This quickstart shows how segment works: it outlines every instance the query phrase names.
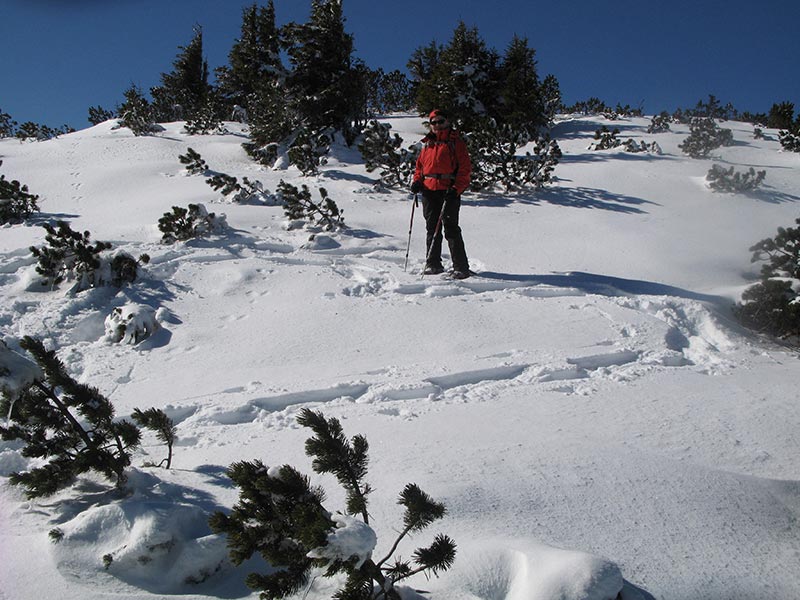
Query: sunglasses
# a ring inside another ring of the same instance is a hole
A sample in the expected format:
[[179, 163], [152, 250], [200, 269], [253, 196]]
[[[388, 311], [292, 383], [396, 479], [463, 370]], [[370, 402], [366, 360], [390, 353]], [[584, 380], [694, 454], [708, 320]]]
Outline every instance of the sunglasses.
[[445, 119], [442, 118], [438, 119], [434, 119], [429, 122], [433, 125], [437, 125], [446, 123], [448, 121]]

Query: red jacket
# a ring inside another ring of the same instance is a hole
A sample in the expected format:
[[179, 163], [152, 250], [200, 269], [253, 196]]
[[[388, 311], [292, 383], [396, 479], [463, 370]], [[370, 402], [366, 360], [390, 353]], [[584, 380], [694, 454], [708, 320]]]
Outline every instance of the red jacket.
[[466, 144], [458, 133], [450, 128], [436, 132], [430, 132], [422, 141], [424, 145], [417, 160], [414, 181], [422, 180], [425, 188], [432, 190], [445, 190], [452, 187], [461, 195], [468, 187], [470, 182], [471, 164]]

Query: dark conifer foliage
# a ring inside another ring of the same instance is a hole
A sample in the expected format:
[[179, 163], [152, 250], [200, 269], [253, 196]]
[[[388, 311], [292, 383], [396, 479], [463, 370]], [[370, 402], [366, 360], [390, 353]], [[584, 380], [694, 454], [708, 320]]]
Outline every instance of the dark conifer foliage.
[[29, 498], [48, 496], [71, 484], [78, 475], [91, 471], [96, 471], [114, 482], [117, 487], [124, 485], [126, 478], [125, 470], [131, 463], [130, 453], [140, 443], [140, 433], [136, 425], [128, 421], [115, 419], [114, 405], [95, 388], [76, 382], [68, 373], [54, 351], [48, 351], [40, 341], [26, 336], [20, 343], [21, 348], [30, 353], [44, 374], [43, 379], [34, 381], [15, 398], [4, 398], [0, 404], [0, 413], [10, 416], [8, 424], [0, 427], [0, 434], [3, 440], [21, 440], [25, 445], [21, 453], [27, 457], [41, 459], [44, 464], [24, 472], [12, 473], [9, 479], [12, 484], [24, 487]]
[[[289, 465], [269, 468], [259, 461], [234, 463], [227, 473], [240, 489], [239, 502], [228, 515], [217, 511], [209, 521], [212, 530], [227, 534], [231, 560], [239, 565], [257, 552], [276, 569], [267, 575], [252, 573], [247, 578], [247, 585], [262, 592], [261, 597], [267, 599], [283, 598], [299, 590], [306, 584], [315, 568], [326, 577], [345, 575], [347, 580], [333, 598], [340, 600], [400, 600], [395, 584], [417, 573], [423, 572], [437, 574], [450, 568], [455, 560], [456, 545], [447, 535], [438, 534], [429, 546], [415, 549], [411, 560], [397, 559], [389, 563], [402, 540], [412, 533], [418, 533], [445, 515], [445, 506], [431, 498], [415, 484], [407, 484], [397, 501], [404, 509], [402, 528], [384, 559], [376, 560], [370, 555], [344, 555], [328, 552], [329, 536], [336, 528], [333, 514], [324, 508], [325, 494], [323, 489], [312, 486], [308, 478]], [[303, 408], [298, 417], [299, 424], [312, 430], [313, 436], [306, 441], [306, 454], [313, 458], [312, 467], [317, 474], [332, 474], [347, 493], [346, 514], [357, 519], [367, 528], [369, 523], [368, 500], [371, 489], [366, 482], [369, 446], [365, 436], [358, 435], [348, 440], [338, 420]]]
[[153, 407], [144, 411], [135, 408], [131, 416], [134, 421], [141, 427], [154, 431], [159, 441], [167, 445], [168, 452], [168, 456], [159, 463], [159, 466], [163, 465], [166, 469], [170, 469], [173, 456], [173, 448], [174, 444], [177, 439], [177, 428], [171, 418], [162, 410]]
[[[0, 174], [0, 225], [8, 223], [19, 223], [25, 220], [35, 212], [38, 212], [39, 208], [37, 202], [40, 196], [29, 193], [27, 185], [22, 184], [16, 180], [7, 180], [3, 174]], [[0, 160], [0, 166], [2, 166], [2, 160]]]
[[190, 119], [202, 108], [206, 105], [211, 88], [208, 81], [208, 65], [203, 54], [203, 37], [202, 30], [199, 26], [194, 29], [194, 36], [188, 45], [179, 47], [180, 51], [173, 64], [173, 72], [161, 74], [161, 86], [151, 89], [156, 120], [160, 122]]

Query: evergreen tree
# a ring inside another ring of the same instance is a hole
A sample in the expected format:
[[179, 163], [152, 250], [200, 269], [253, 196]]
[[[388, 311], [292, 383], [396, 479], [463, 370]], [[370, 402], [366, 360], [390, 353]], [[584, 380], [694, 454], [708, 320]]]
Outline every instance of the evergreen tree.
[[91, 471], [96, 471], [115, 482], [117, 487], [124, 485], [126, 478], [125, 470], [131, 463], [130, 452], [140, 443], [140, 432], [134, 424], [128, 421], [115, 419], [114, 408], [110, 401], [94, 388], [77, 382], [68, 374], [64, 365], [56, 356], [54, 351], [47, 351], [40, 341], [26, 336], [20, 343], [21, 347], [32, 355], [45, 377], [34, 381], [15, 398], [4, 397], [0, 405], [0, 412], [8, 417], [8, 424], [0, 427], [0, 436], [4, 440], [21, 440], [25, 445], [22, 451], [24, 456], [39, 459], [44, 463], [25, 472], [12, 473], [9, 479], [12, 484], [24, 486], [28, 498], [48, 496], [69, 485], [78, 475]]
[[466, 130], [471, 130], [474, 122], [486, 116], [494, 116], [498, 94], [499, 58], [497, 52], [488, 48], [476, 28], [468, 28], [463, 21], [455, 28], [450, 42], [434, 55], [435, 45], [429, 46], [427, 51], [415, 56], [412, 61], [423, 57], [430, 61], [431, 70], [427, 78], [419, 81], [417, 92], [417, 107], [424, 115], [435, 108], [441, 108], [449, 111], [453, 118]]
[[247, 578], [248, 587], [260, 591], [263, 599], [278, 599], [291, 595], [306, 585], [314, 569], [319, 569], [325, 577], [346, 576], [343, 587], [332, 596], [339, 600], [399, 600], [401, 596], [395, 588], [397, 583], [417, 573], [437, 574], [450, 568], [455, 560], [456, 545], [447, 535], [438, 534], [430, 546], [418, 548], [413, 554], [413, 561], [399, 559], [389, 562], [399, 545], [409, 534], [418, 533], [446, 514], [445, 506], [434, 500], [415, 484], [406, 484], [397, 502], [404, 507], [402, 527], [389, 552], [383, 559], [374, 560], [371, 553], [362, 548], [357, 555], [348, 554], [353, 548], [340, 548], [331, 542], [338, 523], [358, 532], [364, 538], [375, 540], [375, 533], [369, 526], [368, 497], [372, 490], [366, 481], [369, 446], [365, 436], [346, 437], [338, 420], [304, 408], [298, 416], [298, 424], [311, 429], [314, 435], [305, 442], [306, 455], [313, 457], [312, 467], [317, 474], [332, 474], [346, 492], [346, 515], [335, 515], [324, 508], [325, 493], [322, 488], [312, 486], [308, 478], [289, 465], [268, 468], [259, 461], [234, 463], [227, 473], [240, 489], [239, 502], [228, 515], [217, 511], [209, 520], [212, 531], [227, 534], [231, 559], [237, 566], [257, 552], [274, 568], [266, 575], [251, 573]]
[[100, 106], [93, 106], [88, 109], [88, 120], [92, 125], [96, 125], [111, 119], [113, 119], [117, 116], [115, 112], [107, 110]]
[[187, 47], [179, 46], [180, 52], [173, 63], [173, 72], [161, 74], [161, 86], [150, 89], [153, 98], [155, 114], [158, 121], [164, 121], [185, 120], [191, 118], [206, 104], [211, 88], [208, 82], [208, 65], [203, 55], [203, 41], [202, 28], [198, 26], [194, 28], [194, 36]]
[[240, 37], [236, 40], [228, 56], [229, 64], [216, 70], [219, 93], [229, 109], [236, 105], [246, 107], [249, 113], [259, 109], [252, 104], [267, 100], [268, 91], [282, 89], [287, 74], [280, 57], [280, 34], [275, 22], [275, 13], [273, 0], [269, 0], [266, 7], [259, 7], [255, 4], [243, 9]]
[[0, 138], [13, 137], [15, 133], [16, 127], [18, 123], [12, 119], [10, 114], [3, 112], [0, 108]]
[[364, 93], [358, 89], [359, 79], [352, 65], [353, 36], [345, 32], [341, 0], [312, 0], [311, 12], [308, 23], [302, 24], [291, 23], [284, 28], [284, 40], [292, 70], [288, 77], [289, 101], [297, 119], [311, 129], [317, 131], [328, 128], [345, 133], [350, 142], [354, 141], [351, 135], [353, 124], [359, 113], [359, 102]]
[[159, 463], [159, 466], [164, 465], [166, 469], [170, 469], [173, 455], [173, 448], [174, 444], [177, 439], [177, 428], [171, 418], [162, 410], [153, 407], [144, 411], [135, 408], [131, 416], [134, 421], [141, 427], [154, 431], [159, 441], [167, 445], [168, 451], [168, 456]]
[[406, 149], [402, 148], [403, 142], [402, 138], [396, 133], [392, 136], [390, 132], [391, 125], [373, 120], [368, 123], [358, 147], [365, 162], [365, 167], [368, 173], [380, 168], [380, 183], [389, 187], [402, 187], [407, 186], [414, 171], [419, 150], [413, 146]]
[[[39, 196], [29, 193], [27, 185], [23, 185], [17, 180], [7, 180], [4, 175], [0, 174], [0, 225], [8, 223], [17, 223], [25, 220], [35, 212], [39, 211], [37, 203]], [[2, 166], [2, 160], [0, 160], [0, 166]]]
[[117, 113], [119, 116], [119, 125], [130, 129], [134, 135], [139, 136], [146, 135], [155, 132], [158, 128], [155, 122], [152, 106], [142, 94], [140, 89], [133, 84], [129, 89], [124, 92], [125, 102], [117, 108]]
[[794, 103], [786, 101], [779, 104], [773, 104], [769, 112], [767, 122], [767, 126], [771, 128], [788, 130], [792, 128], [794, 119]]
[[515, 129], [524, 129], [532, 133], [547, 125], [544, 103], [540, 95], [541, 89], [536, 67], [535, 50], [529, 47], [526, 39], [515, 36], [503, 57], [501, 69], [500, 102], [498, 109], [499, 121]]
[[696, 117], [691, 120], [690, 127], [690, 135], [679, 146], [683, 152], [693, 158], [703, 158], [709, 155], [711, 151], [722, 146], [729, 146], [733, 144], [733, 135], [731, 129], [723, 129], [718, 126], [712, 117]]

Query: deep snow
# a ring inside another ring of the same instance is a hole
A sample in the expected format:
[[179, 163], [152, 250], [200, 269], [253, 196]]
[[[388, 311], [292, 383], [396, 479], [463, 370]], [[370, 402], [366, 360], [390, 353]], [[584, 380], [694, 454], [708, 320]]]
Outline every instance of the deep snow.
[[[166, 410], [179, 426], [172, 471], [143, 466], [167, 452], [148, 434], [130, 477], [131, 495], [121, 500], [100, 480], [87, 480], [49, 500], [29, 502], [7, 485], [0, 490], [0, 597], [85, 599], [249, 597], [244, 574], [266, 567], [258, 560], [234, 570], [226, 560], [225, 540], [211, 534], [205, 521], [210, 511], [230, 509], [238, 496], [224, 472], [232, 461], [258, 459], [269, 465], [292, 464], [312, 474], [302, 446], [309, 433], [294, 423], [299, 407], [312, 407], [341, 420], [347, 435], [364, 434], [370, 443], [371, 516], [379, 554], [387, 551], [401, 522], [396, 500], [406, 482], [414, 482], [449, 507], [446, 518], [399, 549], [404, 557], [442, 530], [460, 546], [453, 570], [440, 578], [412, 582], [432, 598], [493, 600], [611, 598], [624, 586], [624, 599], [787, 599], [799, 597], [798, 354], [742, 331], [730, 317], [730, 306], [758, 273], [747, 247], [795, 221], [800, 194], [800, 155], [781, 152], [775, 131], [756, 141], [750, 125], [728, 122], [737, 142], [706, 160], [688, 159], [678, 149], [689, 128], [675, 124], [671, 133], [646, 135], [648, 120], [566, 116], [553, 129], [564, 153], [555, 186], [531, 193], [465, 194], [461, 216], [467, 250], [478, 277], [458, 282], [420, 275], [424, 226], [417, 212], [409, 270], [403, 271], [411, 205], [407, 192], [377, 192], [355, 149], [338, 148], [318, 178], [265, 169], [246, 159], [242, 126], [231, 123], [225, 136], [186, 136], [181, 123], [167, 124], [165, 133], [139, 139], [107, 123], [39, 144], [0, 139], [1, 171], [39, 194], [42, 212], [31, 224], [3, 227], [0, 236], [0, 333], [12, 349], [21, 335], [35, 335], [57, 351], [75, 377], [100, 389], [123, 416], [154, 405]], [[30, 245], [44, 245], [44, 231], [36, 223], [57, 218], [133, 254], [152, 256], [139, 281], [119, 291], [103, 288], [72, 295], [37, 288]], [[192, 146], [213, 170], [260, 180], [270, 191], [282, 180], [325, 188], [343, 211], [348, 230], [338, 233], [287, 230], [280, 206], [228, 204], [198, 176], [189, 176], [177, 159]], [[228, 233], [173, 246], [159, 243], [158, 218], [173, 207], [198, 202], [227, 217]], [[764, 187], [749, 194], [714, 194], [703, 182], [712, 163], [768, 170]], [[115, 308], [156, 319], [160, 328], [139, 344], [111, 342], [104, 324]], [[588, 150], [594, 131], [603, 124], [621, 129], [620, 137], [659, 143], [663, 155]], [[15, 444], [1, 443], [0, 476], [27, 467]], [[387, 118], [410, 143], [424, 134], [419, 117], [398, 115]], [[329, 478], [313, 476], [328, 489], [330, 509], [343, 509], [343, 496]], [[305, 598], [329, 598], [331, 585], [318, 578]], [[57, 526], [65, 537], [56, 545], [47, 536]], [[26, 373], [14, 365], [11, 382]]]

